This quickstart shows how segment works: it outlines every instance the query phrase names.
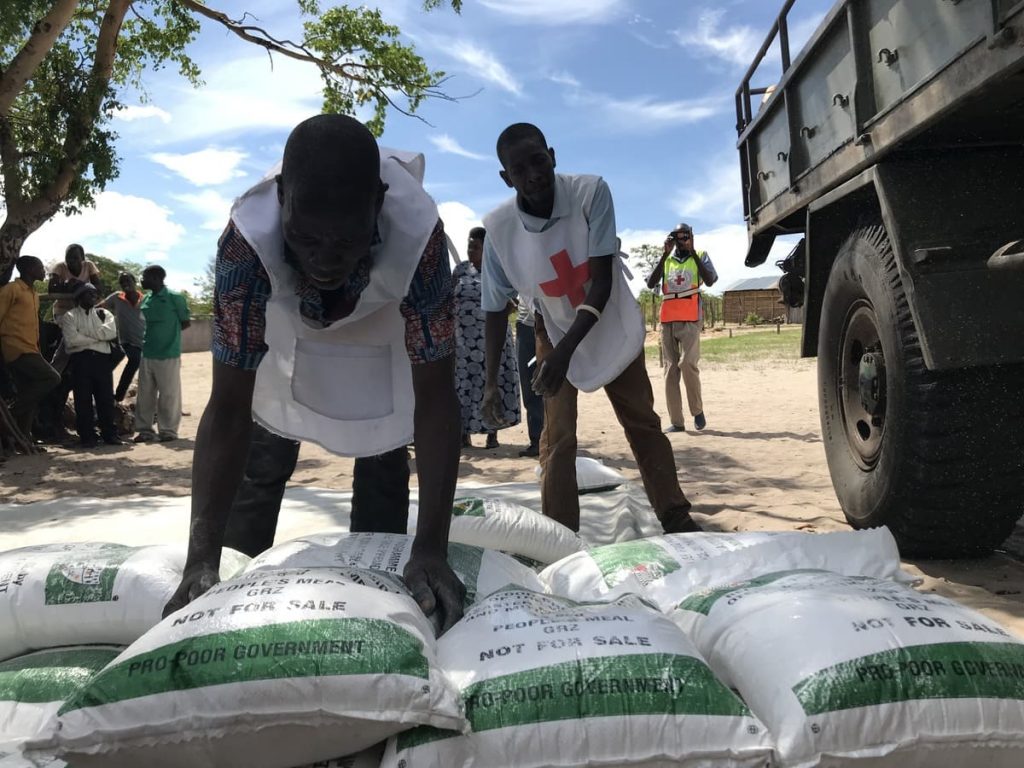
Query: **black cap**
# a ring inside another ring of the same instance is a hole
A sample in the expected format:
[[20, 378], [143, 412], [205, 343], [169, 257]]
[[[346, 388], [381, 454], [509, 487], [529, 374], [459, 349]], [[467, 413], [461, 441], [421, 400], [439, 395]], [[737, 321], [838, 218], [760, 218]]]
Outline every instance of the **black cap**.
[[688, 223], [680, 222], [671, 230], [670, 234], [683, 233], [692, 235], [693, 233], [692, 227]]

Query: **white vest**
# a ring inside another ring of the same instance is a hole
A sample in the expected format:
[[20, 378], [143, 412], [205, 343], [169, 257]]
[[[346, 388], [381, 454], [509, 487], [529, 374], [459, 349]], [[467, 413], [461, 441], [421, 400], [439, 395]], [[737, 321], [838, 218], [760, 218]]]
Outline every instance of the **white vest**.
[[338, 455], [358, 457], [377, 455], [412, 443], [415, 402], [410, 364], [405, 344], [405, 322], [399, 310], [439, 216], [435, 203], [422, 188], [423, 157], [381, 148], [381, 179], [389, 185], [378, 223], [381, 243], [372, 247], [370, 280], [350, 315], [323, 328], [306, 320], [300, 314], [300, 298], [296, 295], [297, 273], [285, 260], [274, 170], [235, 202], [231, 219], [259, 257], [270, 278], [272, 293], [267, 305], [265, 339], [269, 348], [257, 371], [252, 409], [255, 420], [273, 432], [293, 439], [312, 441]]
[[[488, 240], [511, 284], [521, 295], [536, 300], [552, 343], [557, 344], [570, 328], [591, 284], [589, 277], [589, 215], [594, 193], [600, 177], [588, 175], [559, 175], [555, 178], [561, 192], [571, 196], [571, 212], [544, 232], [532, 233], [524, 227], [514, 197], [487, 215], [484, 220]], [[645, 336], [643, 317], [626, 280], [623, 258], [613, 258], [611, 293], [600, 319], [590, 330], [572, 356], [567, 376], [572, 385], [585, 392], [595, 391], [616, 379], [641, 352]]]

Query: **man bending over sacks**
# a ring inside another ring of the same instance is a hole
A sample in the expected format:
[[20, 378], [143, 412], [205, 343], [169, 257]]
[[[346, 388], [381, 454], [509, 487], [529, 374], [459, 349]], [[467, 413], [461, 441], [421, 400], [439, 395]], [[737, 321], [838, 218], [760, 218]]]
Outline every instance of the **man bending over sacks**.
[[214, 299], [213, 380], [211, 396], [200, 422], [194, 453], [191, 534], [183, 581], [165, 609], [166, 616], [214, 586], [223, 545], [255, 555], [272, 545], [284, 486], [295, 468], [300, 440], [310, 440], [339, 455], [355, 457], [351, 527], [352, 531], [406, 532], [409, 494], [408, 444], [415, 442], [419, 483], [419, 524], [404, 578], [411, 592], [427, 616], [438, 610], [443, 630], [461, 618], [464, 588], [447, 563], [447, 544], [460, 450], [460, 412], [454, 382], [454, 304], [445, 234], [434, 203], [421, 187], [422, 156], [379, 149], [372, 134], [354, 118], [322, 114], [300, 123], [288, 138], [279, 175], [267, 177], [238, 199], [218, 245]]
[[653, 406], [653, 393], [643, 357], [644, 325], [638, 306], [628, 286], [618, 248], [612, 199], [608, 186], [599, 176], [555, 174], [555, 155], [541, 131], [533, 124], [517, 123], [506, 128], [496, 141], [501, 177], [517, 194], [484, 217], [487, 234], [482, 275], [482, 307], [486, 312], [486, 356], [487, 376], [483, 404], [484, 420], [497, 424], [501, 417], [501, 403], [496, 384], [507, 320], [504, 313], [507, 300], [517, 293], [528, 302], [536, 301], [536, 342], [537, 368], [533, 380], [534, 391], [544, 396], [544, 427], [540, 445], [542, 513], [578, 532], [580, 519], [575, 472], [578, 389], [589, 392], [603, 387], [618, 417], [637, 462], [648, 498], [666, 533], [700, 531], [689, 515], [691, 505], [679, 487], [673, 453]]

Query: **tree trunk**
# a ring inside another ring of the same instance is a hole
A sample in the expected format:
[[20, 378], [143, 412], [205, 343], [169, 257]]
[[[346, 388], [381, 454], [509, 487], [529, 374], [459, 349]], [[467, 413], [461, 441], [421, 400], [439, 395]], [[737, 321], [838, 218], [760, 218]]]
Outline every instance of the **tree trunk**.
[[19, 147], [15, 145], [5, 117], [0, 112], [0, 168], [3, 174], [7, 199], [7, 219], [0, 228], [0, 275], [16, 259], [25, 240], [60, 210], [74, 182], [81, 174], [82, 152], [95, 125], [113, 68], [121, 25], [133, 0], [110, 0], [101, 22], [89, 86], [90, 92], [80, 113], [69, 116], [62, 161], [54, 179], [31, 200], [22, 197]]
[[[21, 249], [30, 231], [16, 214], [8, 210], [6, 219], [0, 227], [0, 277], [9, 275], [15, 261], [20, 255]], [[4, 283], [8, 280], [0, 280], [0, 283]]]
[[38, 453], [32, 442], [16, 425], [5, 403], [0, 398], [0, 458], [5, 458], [16, 453], [31, 454]]

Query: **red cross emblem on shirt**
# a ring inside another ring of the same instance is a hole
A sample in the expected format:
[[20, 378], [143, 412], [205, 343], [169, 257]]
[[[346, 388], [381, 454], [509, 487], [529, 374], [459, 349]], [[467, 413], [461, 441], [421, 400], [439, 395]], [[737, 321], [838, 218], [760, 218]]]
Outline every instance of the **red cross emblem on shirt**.
[[584, 286], [590, 278], [589, 265], [589, 259], [578, 266], [574, 266], [567, 251], [564, 249], [549, 258], [557, 275], [555, 279], [540, 283], [539, 287], [545, 295], [553, 298], [566, 297], [574, 308], [583, 303], [586, 298]]
[[670, 282], [677, 288], [690, 288], [690, 277], [688, 273], [678, 272], [670, 277]]

